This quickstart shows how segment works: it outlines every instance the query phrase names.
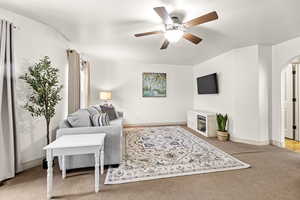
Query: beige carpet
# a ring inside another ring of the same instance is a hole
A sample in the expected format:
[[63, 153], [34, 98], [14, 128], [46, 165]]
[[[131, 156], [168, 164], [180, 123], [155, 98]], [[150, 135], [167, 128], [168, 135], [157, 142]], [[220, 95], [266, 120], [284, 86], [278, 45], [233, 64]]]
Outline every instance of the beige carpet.
[[[90, 200], [94, 199], [109, 200], [141, 200], [145, 199], [166, 200], [173, 200], [177, 199], [190, 200], [200, 199], [211, 200], [298, 200], [300, 199], [300, 153], [297, 153], [283, 149], [271, 146], [256, 146], [229, 142], [225, 143], [220, 142], [213, 139], [205, 139], [219, 148], [241, 160], [250, 164], [252, 168], [247, 169], [196, 175], [146, 181], [117, 185], [103, 185], [105, 176], [101, 176], [101, 191], [97, 194], [94, 193], [94, 175], [92, 170], [68, 173], [67, 179], [62, 180], [60, 173], [57, 169], [55, 170], [54, 185], [54, 193], [55, 199], [70, 199], [75, 200], [79, 199]], [[35, 167], [20, 174], [15, 178], [5, 183], [5, 185], [0, 187], [0, 200], [37, 200], [46, 199], [46, 172], [39, 167]]]

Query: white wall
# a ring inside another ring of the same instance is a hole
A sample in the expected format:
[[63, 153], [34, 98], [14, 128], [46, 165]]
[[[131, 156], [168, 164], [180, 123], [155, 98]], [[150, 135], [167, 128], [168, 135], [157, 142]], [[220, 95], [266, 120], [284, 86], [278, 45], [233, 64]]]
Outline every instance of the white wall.
[[[263, 45], [259, 45], [232, 50], [226, 53], [199, 64], [194, 67], [193, 87], [194, 101], [193, 105], [195, 109], [202, 109], [217, 112], [228, 113], [230, 116], [230, 131], [235, 139], [240, 141], [264, 144], [269, 140], [274, 144], [280, 146], [284, 146], [284, 135], [281, 130], [281, 90], [280, 86], [282, 69], [286, 67], [290, 61], [300, 56], [300, 37], [273, 46]], [[197, 95], [196, 86], [196, 77], [218, 71], [220, 84], [220, 94], [216, 95]]]
[[258, 58], [259, 76], [258, 74], [259, 82], [259, 129], [260, 127], [259, 135], [261, 140], [264, 141], [271, 140], [272, 128], [272, 123], [271, 119], [272, 113], [272, 99], [271, 95], [272, 87], [272, 46], [268, 45], [259, 45], [258, 48]]
[[[0, 9], [0, 18], [13, 22], [18, 27], [15, 31], [15, 51], [16, 83], [16, 89], [17, 135], [19, 143], [18, 146], [20, 150], [21, 162], [24, 164], [42, 157], [43, 153], [42, 148], [46, 142], [46, 128], [44, 119], [33, 119], [28, 112], [21, 107], [24, 105], [25, 99], [28, 94], [28, 90], [25, 86], [23, 81], [19, 80], [18, 77], [26, 71], [28, 67], [45, 55], [49, 56], [54, 66], [60, 69], [60, 78], [61, 84], [67, 85], [67, 81], [66, 77], [67, 73], [67, 67], [66, 50], [69, 46], [68, 42], [60, 35], [52, 29], [47, 26], [35, 21], [2, 9]], [[58, 121], [62, 119], [66, 114], [67, 102], [67, 91], [65, 86], [62, 93], [63, 100], [57, 107], [58, 112], [52, 122], [51, 127], [52, 132], [57, 127]]]
[[234, 110], [234, 123], [233, 121], [234, 129], [233, 137], [237, 140], [246, 140], [253, 141], [256, 143], [265, 142], [260, 140], [259, 133], [259, 121], [258, 117], [259, 107], [258, 90], [259, 86], [258, 59], [258, 46], [252, 46], [234, 50], [233, 49], [234, 57], [234, 75], [232, 79], [234, 87], [233, 89], [234, 93], [234, 99], [233, 104]]
[[[284, 146], [284, 135], [282, 131], [282, 125], [281, 120], [282, 116], [281, 109], [281, 71], [293, 60], [300, 57], [300, 37], [275, 45], [271, 46], [258, 45], [258, 79], [252, 82], [250, 79], [250, 86], [258, 87], [258, 110], [253, 101], [251, 107], [259, 113], [258, 117], [259, 121], [259, 128], [256, 132], [260, 134], [253, 133], [251, 137], [264, 142], [268, 137], [274, 145]], [[247, 78], [251, 77], [250, 74], [247, 76], [249, 68], [255, 67], [248, 64], [248, 68], [235, 68], [233, 71], [232, 67], [227, 66], [238, 58], [241, 58], [241, 65], [245, 60], [245, 64], [253, 62], [253, 57], [243, 56], [236, 56], [236, 50], [233, 50], [196, 66], [194, 74], [198, 75], [219, 71], [220, 75], [220, 81], [221, 93], [216, 96], [203, 97], [198, 96], [194, 97], [194, 104], [195, 108], [201, 109], [205, 107], [213, 111], [228, 112], [226, 113], [233, 114], [232, 106], [229, 106], [230, 102], [228, 99], [232, 98], [232, 92], [229, 91], [232, 86], [228, 81], [229, 79], [240, 80], [239, 84], [247, 82]], [[241, 129], [246, 124], [231, 119], [231, 131], [235, 130], [233, 135], [237, 134], [235, 129], [232, 128], [239, 125]], [[235, 103], [241, 103], [243, 99], [235, 100]], [[249, 96], [247, 97], [256, 101], [256, 93], [254, 98]], [[238, 137], [249, 138], [248, 136], [238, 135]], [[243, 52], [249, 47], [239, 49]], [[244, 69], [244, 71], [237, 72], [237, 70]], [[265, 133], [268, 129], [268, 135]], [[232, 71], [237, 75], [233, 75]], [[236, 80], [234, 84], [238, 84]], [[194, 87], [194, 95], [196, 91]], [[255, 76], [252, 76], [255, 80]], [[241, 85], [237, 85], [239, 88]]]
[[281, 116], [281, 71], [295, 58], [300, 56], [300, 37], [293, 39], [273, 46], [272, 51], [272, 136], [273, 144], [280, 146], [284, 146], [284, 135], [282, 131]]
[[[91, 104], [101, 104], [98, 95], [101, 90], [112, 90], [113, 105], [119, 110], [124, 111], [126, 124], [152, 124], [171, 123], [186, 122], [186, 111], [192, 108], [193, 95], [192, 92], [192, 66], [180, 66], [157, 64], [132, 63], [107, 61], [90, 57], [91, 65], [91, 77], [92, 93]], [[160, 97], [154, 98], [147, 97], [143, 99], [142, 95], [142, 72], [160, 72], [167, 73], [167, 98]]]
[[[232, 119], [234, 112], [233, 106], [234, 96], [233, 83], [232, 79], [234, 76], [233, 53], [230, 51], [205, 62], [197, 65], [194, 68], [193, 88], [194, 98], [194, 109], [205, 110], [215, 112], [224, 113], [228, 113], [229, 117], [229, 132], [233, 133], [233, 119]], [[196, 82], [197, 77], [203, 76], [212, 73], [218, 73], [219, 93], [220, 94], [198, 95], [197, 90], [197, 80]]]
[[[223, 113], [228, 113], [230, 118], [229, 123], [229, 130], [232, 140], [256, 144], [265, 144], [269, 143], [268, 114], [268, 105], [269, 101], [268, 96], [268, 74], [265, 72], [266, 68], [270, 68], [269, 63], [265, 59], [271, 60], [270, 53], [270, 48], [261, 50], [262, 46], [252, 46], [244, 48], [236, 49], [197, 65], [194, 68], [194, 108], [197, 109]], [[213, 95], [197, 95], [196, 78], [205, 75], [216, 72], [218, 74], [220, 91], [219, 94]], [[265, 110], [260, 111], [260, 106], [266, 106]], [[266, 122], [266, 124], [261, 125], [260, 121]], [[264, 96], [263, 92], [266, 92]]]

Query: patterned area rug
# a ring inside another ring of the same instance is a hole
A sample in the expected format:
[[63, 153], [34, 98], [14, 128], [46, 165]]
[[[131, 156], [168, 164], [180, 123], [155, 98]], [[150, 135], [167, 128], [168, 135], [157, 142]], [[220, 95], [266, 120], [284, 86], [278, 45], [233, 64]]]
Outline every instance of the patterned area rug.
[[204, 173], [231, 170], [251, 167], [249, 165], [239, 160], [224, 152], [184, 129], [176, 126], [169, 126], [167, 127], [128, 128], [124, 129], [124, 133], [126, 138], [125, 151], [122, 162], [118, 168], [111, 168], [109, 169], [106, 177], [105, 184], [116, 184], [163, 178]]

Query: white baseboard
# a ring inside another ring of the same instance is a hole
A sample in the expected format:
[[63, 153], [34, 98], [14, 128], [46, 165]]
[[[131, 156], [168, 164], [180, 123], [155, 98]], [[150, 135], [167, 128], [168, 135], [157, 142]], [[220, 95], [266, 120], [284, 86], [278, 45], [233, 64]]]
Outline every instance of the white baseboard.
[[285, 144], [279, 141], [273, 140], [272, 139], [270, 143], [275, 146], [277, 146], [283, 148], [285, 147]]
[[270, 143], [270, 141], [269, 140], [263, 141], [259, 141], [251, 140], [243, 139], [235, 137], [230, 136], [230, 140], [234, 142], [244, 143], [254, 145], [269, 145]]
[[22, 171], [35, 167], [42, 165], [43, 159], [45, 158], [41, 158], [37, 159], [34, 160], [30, 161], [29, 161], [22, 163]]
[[146, 126], [170, 126], [183, 125], [187, 125], [187, 122], [185, 121], [183, 122], [173, 122], [157, 123], [144, 123], [128, 124], [124, 124], [124, 127], [133, 127], [144, 126], [148, 127]]

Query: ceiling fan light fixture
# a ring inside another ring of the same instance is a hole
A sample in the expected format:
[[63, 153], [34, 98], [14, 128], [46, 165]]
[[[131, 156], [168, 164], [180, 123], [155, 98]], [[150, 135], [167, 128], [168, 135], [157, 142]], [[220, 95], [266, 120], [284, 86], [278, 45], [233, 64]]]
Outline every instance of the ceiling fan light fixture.
[[165, 38], [160, 50], [164, 50], [168, 48], [169, 43], [173, 43], [177, 42], [182, 38], [196, 45], [200, 43], [202, 40], [201, 38], [193, 34], [189, 33], [189, 28], [202, 24], [218, 19], [218, 15], [216, 11], [211, 12], [209, 13], [193, 19], [186, 22], [184, 22], [176, 16], [170, 16], [165, 7], [155, 7], [154, 10], [159, 16], [162, 20], [163, 24], [165, 27], [164, 29], [157, 31], [146, 32], [133, 35], [136, 37], [159, 34], [163, 33]]
[[169, 42], [174, 43], [179, 41], [182, 37], [184, 33], [182, 30], [167, 30], [164, 35], [165, 35], [165, 37]]

